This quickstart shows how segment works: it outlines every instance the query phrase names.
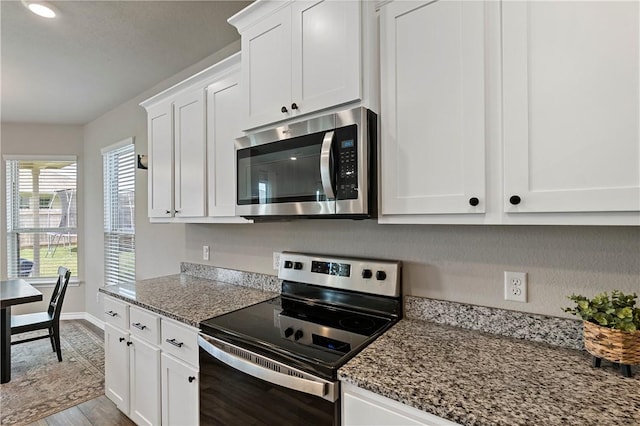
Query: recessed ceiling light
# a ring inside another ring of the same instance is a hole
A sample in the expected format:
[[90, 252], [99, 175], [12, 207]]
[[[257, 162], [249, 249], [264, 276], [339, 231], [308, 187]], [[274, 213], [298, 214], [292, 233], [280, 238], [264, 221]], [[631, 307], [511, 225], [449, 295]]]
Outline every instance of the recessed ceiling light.
[[56, 13], [54, 8], [46, 2], [27, 2], [23, 0], [23, 4], [32, 12], [42, 17], [47, 18], [52, 18], [56, 17]]

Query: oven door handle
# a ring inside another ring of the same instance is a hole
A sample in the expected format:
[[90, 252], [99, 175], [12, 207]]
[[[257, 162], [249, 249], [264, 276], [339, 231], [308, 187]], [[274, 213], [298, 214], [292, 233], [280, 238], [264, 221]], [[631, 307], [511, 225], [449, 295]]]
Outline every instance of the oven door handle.
[[249, 361], [224, 351], [207, 341], [202, 336], [198, 336], [199, 346], [216, 359], [232, 368], [252, 376], [283, 387], [319, 397], [324, 397], [328, 394], [327, 384], [293, 376], [285, 375], [253, 363]]
[[332, 146], [334, 135], [334, 131], [328, 131], [325, 135], [322, 143], [320, 159], [320, 168], [321, 180], [324, 192], [328, 200], [332, 200], [335, 199], [335, 195], [332, 182], [331, 169], [331, 160]]

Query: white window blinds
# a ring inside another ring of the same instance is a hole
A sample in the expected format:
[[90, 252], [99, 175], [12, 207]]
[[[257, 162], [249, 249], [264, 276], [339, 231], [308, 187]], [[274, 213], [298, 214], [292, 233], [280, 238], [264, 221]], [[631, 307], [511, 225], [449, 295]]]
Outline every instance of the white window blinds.
[[103, 150], [104, 207], [104, 245], [105, 285], [131, 283], [135, 281], [135, 156], [133, 138]]
[[28, 277], [37, 282], [37, 278], [56, 278], [58, 266], [63, 266], [71, 270], [73, 276], [77, 276], [78, 254], [77, 237], [77, 162], [75, 157], [62, 156], [40, 157], [17, 157], [7, 156], [6, 162], [7, 272], [9, 278]]

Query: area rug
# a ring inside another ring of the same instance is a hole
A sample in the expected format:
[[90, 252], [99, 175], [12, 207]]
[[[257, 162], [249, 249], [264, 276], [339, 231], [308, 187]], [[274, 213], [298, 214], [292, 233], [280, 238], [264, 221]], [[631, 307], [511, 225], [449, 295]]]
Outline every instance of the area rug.
[[[104, 394], [104, 353], [103, 340], [80, 321], [61, 321], [61, 343], [63, 362], [58, 362], [56, 354], [52, 350], [50, 339], [44, 339], [12, 346], [12, 357], [11, 382], [0, 385], [0, 425], [25, 425]], [[30, 334], [34, 336], [41, 332], [32, 332], [13, 337], [22, 339]]]

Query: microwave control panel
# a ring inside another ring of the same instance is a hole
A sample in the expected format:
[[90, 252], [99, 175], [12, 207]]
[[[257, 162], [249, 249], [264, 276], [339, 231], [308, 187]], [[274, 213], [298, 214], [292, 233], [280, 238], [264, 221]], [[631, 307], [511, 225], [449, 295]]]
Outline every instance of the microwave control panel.
[[343, 200], [354, 199], [358, 199], [358, 175], [357, 128], [356, 124], [345, 127], [336, 129], [336, 138], [335, 145], [337, 149], [336, 186], [336, 199]]

